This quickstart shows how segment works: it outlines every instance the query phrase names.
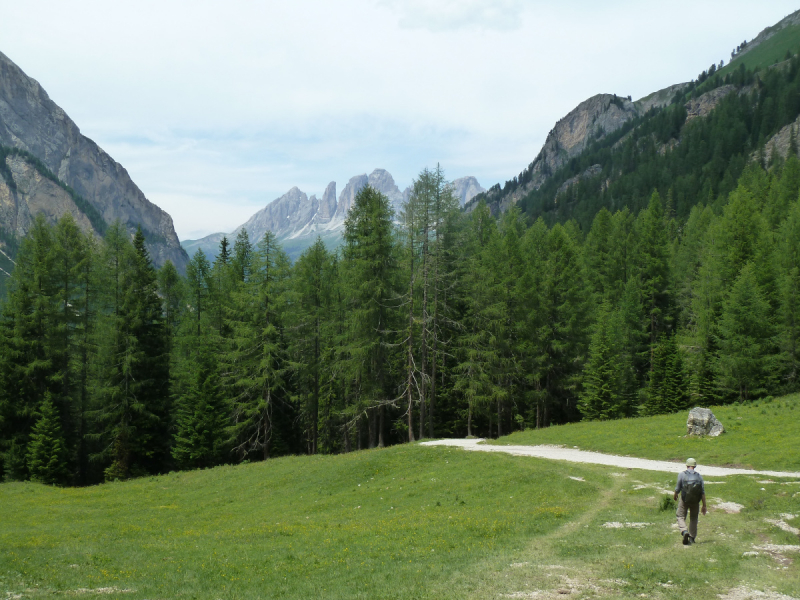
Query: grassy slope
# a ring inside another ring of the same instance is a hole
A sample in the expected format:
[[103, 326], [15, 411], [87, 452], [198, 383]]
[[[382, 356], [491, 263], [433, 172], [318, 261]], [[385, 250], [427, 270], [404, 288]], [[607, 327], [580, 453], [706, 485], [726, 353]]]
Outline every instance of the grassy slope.
[[[785, 594], [800, 594], [800, 572], [795, 564], [784, 566], [767, 554], [742, 558], [756, 543], [797, 544], [797, 538], [763, 521], [800, 510], [800, 485], [762, 484], [752, 477], [734, 477], [710, 488], [709, 496], [745, 505], [741, 515], [714, 511], [701, 521], [700, 544], [684, 549], [672, 527], [673, 512], [658, 510], [658, 502], [674, 483], [671, 475], [633, 471], [614, 473], [602, 467], [407, 445], [332, 457], [293, 457], [256, 464], [168, 475], [82, 489], [58, 489], [30, 483], [0, 485], [0, 597], [29, 598], [74, 594], [111, 587], [109, 597], [129, 598], [484, 598], [537, 590], [555, 594], [558, 589], [617, 598], [634, 598], [646, 593], [652, 598], [709, 597], [744, 580], [755, 589], [775, 588]], [[648, 523], [641, 529], [603, 527], [608, 522]], [[692, 552], [692, 569], [687, 569], [687, 552]]]
[[491, 443], [516, 445], [562, 444], [588, 450], [653, 459], [682, 461], [692, 455], [702, 464], [721, 466], [740, 466], [759, 469], [800, 471], [800, 393], [766, 402], [760, 402], [739, 406], [735, 405], [712, 407], [713, 412], [726, 428], [726, 433], [716, 438], [686, 438], [686, 413], [604, 422], [584, 422], [514, 433]]
[[785, 60], [787, 51], [795, 55], [800, 49], [800, 26], [794, 25], [785, 28], [778, 32], [755, 48], [733, 59], [720, 73], [724, 75], [731, 69], [738, 69], [740, 64], [744, 64], [747, 69], [763, 68]]

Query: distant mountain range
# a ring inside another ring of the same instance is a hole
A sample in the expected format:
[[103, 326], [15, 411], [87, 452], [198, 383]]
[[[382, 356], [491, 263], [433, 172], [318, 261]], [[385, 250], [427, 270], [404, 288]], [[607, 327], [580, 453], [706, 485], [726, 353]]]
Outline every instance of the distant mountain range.
[[[410, 187], [401, 192], [391, 174], [384, 169], [375, 169], [372, 173], [353, 176], [336, 199], [336, 182], [330, 182], [320, 198], [315, 195], [309, 196], [295, 186], [285, 194], [271, 202], [230, 233], [216, 233], [197, 240], [186, 240], [182, 242], [183, 248], [191, 255], [201, 249], [211, 261], [215, 257], [224, 236], [232, 243], [239, 231], [245, 228], [251, 241], [255, 243], [262, 238], [267, 231], [273, 231], [291, 257], [296, 257], [319, 236], [330, 247], [336, 247], [340, 242], [345, 220], [355, 197], [362, 188], [368, 185], [387, 196], [397, 215], [412, 191]], [[475, 177], [470, 176], [457, 179], [452, 182], [456, 196], [462, 205], [484, 190]]]
[[52, 224], [67, 212], [71, 213], [84, 231], [102, 235], [107, 225], [118, 220], [132, 233], [140, 226], [145, 236], [147, 247], [155, 264], [160, 265], [169, 259], [182, 271], [188, 262], [188, 257], [181, 247], [169, 214], [150, 202], [131, 179], [126, 170], [94, 142], [82, 134], [79, 128], [60, 107], [53, 102], [38, 82], [28, 76], [4, 54], [0, 53], [0, 250], [12, 256], [18, 240], [25, 236], [36, 214], [43, 214]]

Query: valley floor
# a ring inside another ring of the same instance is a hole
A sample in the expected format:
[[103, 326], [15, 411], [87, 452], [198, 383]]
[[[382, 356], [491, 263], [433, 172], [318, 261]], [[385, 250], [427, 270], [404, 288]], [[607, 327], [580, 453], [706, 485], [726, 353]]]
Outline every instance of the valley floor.
[[0, 484], [0, 600], [52, 597], [96, 597], [147, 600], [173, 598], [247, 599], [266, 598], [400, 599], [571, 598], [703, 598], [783, 600], [800, 598], [799, 543], [800, 486], [796, 481], [752, 475], [707, 476], [710, 514], [701, 518], [697, 545], [684, 547], [675, 528], [674, 508], [664, 505], [674, 485], [674, 473], [548, 460], [499, 453], [465, 452], [457, 448], [412, 444], [335, 456], [292, 457], [251, 464], [179, 473], [79, 489], [22, 483]]

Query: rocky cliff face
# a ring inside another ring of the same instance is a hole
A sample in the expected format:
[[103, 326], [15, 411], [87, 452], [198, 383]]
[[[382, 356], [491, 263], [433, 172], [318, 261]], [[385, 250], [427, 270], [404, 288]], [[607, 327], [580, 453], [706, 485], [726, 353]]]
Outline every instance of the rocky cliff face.
[[585, 150], [593, 141], [602, 139], [616, 131], [633, 118], [644, 114], [650, 109], [668, 105], [676, 93], [688, 84], [677, 84], [634, 102], [629, 99], [610, 94], [599, 94], [584, 101], [556, 123], [549, 133], [541, 150], [534, 161], [515, 179], [521, 183], [508, 192], [496, 186], [484, 194], [479, 194], [473, 202], [467, 202], [466, 209], [471, 211], [479, 200], [483, 198], [495, 213], [505, 211], [532, 190], [540, 188], [548, 178], [562, 166]]
[[5, 159], [12, 181], [0, 177], [0, 223], [5, 230], [19, 238], [24, 236], [30, 228], [36, 215], [42, 213], [49, 222], [54, 223], [67, 213], [71, 213], [84, 233], [93, 233], [94, 229], [91, 222], [75, 203], [70, 195], [61, 187], [41, 174], [33, 164], [22, 156], [9, 156]]
[[[131, 233], [140, 225], [148, 240], [148, 249], [155, 263], [159, 266], [169, 259], [182, 271], [189, 257], [181, 247], [169, 215], [149, 201], [131, 179], [126, 170], [90, 139], [82, 135], [77, 125], [50, 99], [45, 90], [0, 52], [0, 145], [27, 151], [38, 159], [64, 183], [74, 190], [96, 209], [107, 224], [119, 219]], [[50, 220], [66, 211], [71, 212], [79, 223], [88, 219], [73, 202], [71, 206], [53, 188], [54, 184], [48, 185], [31, 174], [25, 175], [23, 165], [9, 155], [5, 161], [16, 179], [18, 175], [26, 182], [15, 201], [15, 209], [11, 211], [9, 194], [0, 219], [0, 227], [17, 235], [25, 235], [31, 215], [41, 212]], [[15, 220], [6, 220], [14, 211], [17, 215]]]
[[[368, 175], [362, 174], [351, 177], [336, 200], [336, 182], [329, 183], [320, 201], [315, 195], [309, 197], [296, 187], [270, 203], [251, 217], [248, 221], [226, 236], [232, 241], [243, 227], [246, 231], [251, 241], [255, 243], [262, 238], [267, 231], [272, 231], [289, 251], [290, 255], [295, 257], [319, 236], [331, 245], [338, 245], [348, 213], [358, 192], [368, 185], [387, 196], [397, 218], [410, 194], [411, 187], [401, 191], [390, 173], [384, 169], [376, 169]], [[199, 240], [185, 240], [182, 244], [185, 250], [193, 255], [199, 248], [212, 260], [218, 251], [220, 241], [225, 234], [215, 233]], [[458, 179], [453, 182], [457, 196], [464, 202], [485, 189], [472, 176]]]
[[456, 197], [459, 198], [460, 204], [462, 206], [478, 194], [487, 191], [479, 183], [475, 177], [468, 176], [466, 177], [458, 178], [452, 182]]

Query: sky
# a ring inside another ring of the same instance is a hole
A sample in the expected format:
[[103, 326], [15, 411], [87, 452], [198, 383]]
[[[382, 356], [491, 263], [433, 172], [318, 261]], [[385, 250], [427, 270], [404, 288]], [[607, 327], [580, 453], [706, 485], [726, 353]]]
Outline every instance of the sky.
[[320, 197], [329, 181], [336, 181], [339, 194], [350, 177], [385, 167], [403, 190], [423, 168], [441, 164], [450, 180], [472, 174], [486, 188], [514, 177], [535, 158], [555, 122], [588, 97], [602, 92], [638, 98], [673, 84], [691, 80], [713, 63], [729, 59], [732, 48], [800, 7], [790, 1], [710, 0], [696, 3], [562, 0], [558, 2], [511, 0], [261, 0], [136, 0], [91, 0], [19, 2], [0, 0], [0, 50], [40, 84], [90, 138], [123, 165], [148, 198], [172, 215], [179, 239], [195, 239], [214, 232], [229, 232], [294, 186]]

